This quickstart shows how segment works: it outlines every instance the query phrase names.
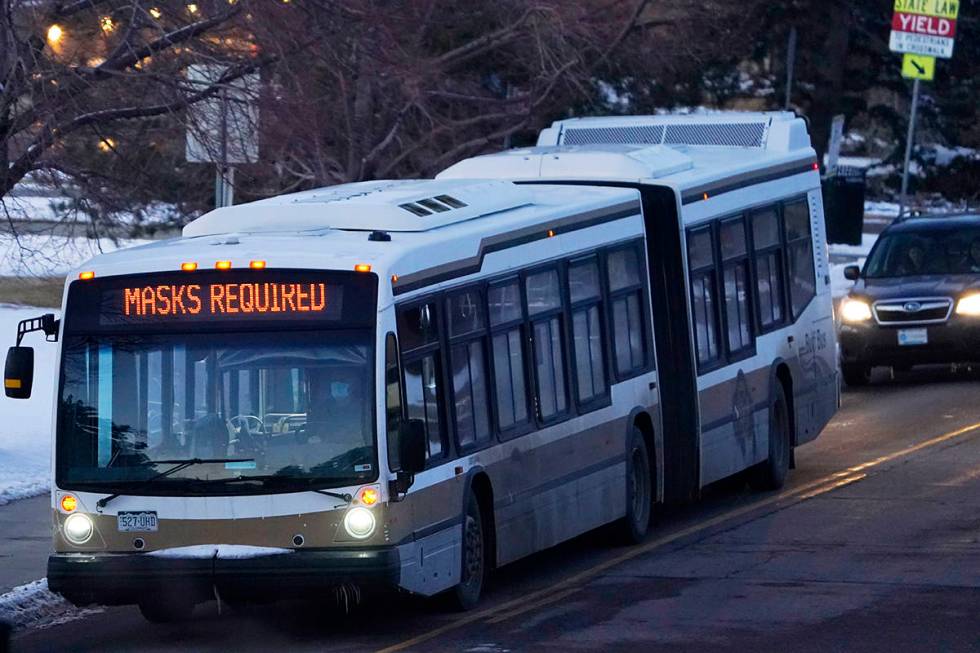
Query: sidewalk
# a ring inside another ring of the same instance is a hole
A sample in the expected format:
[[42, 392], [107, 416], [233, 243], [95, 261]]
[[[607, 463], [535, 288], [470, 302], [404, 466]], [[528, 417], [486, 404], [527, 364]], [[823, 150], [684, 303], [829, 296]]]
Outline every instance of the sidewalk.
[[0, 507], [0, 596], [13, 588], [45, 577], [47, 560], [51, 547], [51, 519], [50, 496], [46, 495], [12, 502]]

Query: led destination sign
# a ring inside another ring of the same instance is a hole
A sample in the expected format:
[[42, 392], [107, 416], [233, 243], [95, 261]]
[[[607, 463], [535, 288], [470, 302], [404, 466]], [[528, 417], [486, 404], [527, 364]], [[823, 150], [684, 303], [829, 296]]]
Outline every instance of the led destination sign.
[[73, 333], [128, 330], [151, 332], [188, 329], [210, 331], [229, 329], [249, 329], [288, 328], [305, 325], [332, 328], [362, 327], [373, 324], [376, 319], [377, 275], [344, 271], [318, 270], [250, 269], [245, 270], [170, 272], [99, 277], [74, 281], [70, 287], [65, 319], [66, 331]]
[[251, 316], [273, 314], [319, 313], [340, 312], [332, 306], [342, 300], [342, 288], [322, 283], [289, 283], [257, 282], [249, 283], [181, 284], [132, 286], [106, 291], [110, 306], [121, 303], [123, 315], [128, 318], [177, 318], [201, 315], [216, 317], [231, 315]]

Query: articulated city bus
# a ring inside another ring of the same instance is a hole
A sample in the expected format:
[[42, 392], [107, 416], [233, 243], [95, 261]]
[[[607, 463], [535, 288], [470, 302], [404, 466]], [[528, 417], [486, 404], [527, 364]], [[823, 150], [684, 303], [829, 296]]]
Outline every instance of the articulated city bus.
[[[794, 446], [814, 437], [837, 405], [832, 330], [815, 174], [811, 171], [757, 182], [749, 194], [763, 218], [743, 217], [712, 179], [733, 160], [731, 152], [686, 169], [695, 183], [622, 184], [524, 183], [491, 179], [365, 182], [311, 191], [214, 211], [187, 225], [182, 238], [96, 257], [69, 277], [60, 321], [53, 314], [22, 322], [4, 371], [7, 397], [30, 396], [34, 351], [21, 342], [36, 330], [59, 342], [53, 485], [54, 553], [49, 559], [48, 586], [76, 603], [137, 604], [150, 621], [185, 618], [196, 604], [216, 597], [234, 604], [337, 593], [356, 600], [361, 588], [390, 587], [427, 597], [442, 593], [463, 609], [477, 603], [489, 570], [606, 524], [626, 542], [643, 539], [658, 501], [692, 497], [706, 483], [746, 469], [759, 487], [780, 486]], [[680, 239], [692, 189], [708, 188], [685, 246]], [[711, 220], [724, 205], [725, 221]]]

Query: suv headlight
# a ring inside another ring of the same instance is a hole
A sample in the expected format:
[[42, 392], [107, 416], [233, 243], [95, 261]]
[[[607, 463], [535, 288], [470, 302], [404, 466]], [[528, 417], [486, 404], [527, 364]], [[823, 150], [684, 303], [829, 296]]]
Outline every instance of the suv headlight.
[[956, 311], [958, 315], [970, 316], [973, 317], [980, 316], [980, 293], [974, 293], [960, 298], [957, 304]]
[[870, 305], [866, 301], [850, 297], [844, 299], [841, 305], [841, 316], [843, 321], [849, 323], [860, 323], [870, 320], [872, 316]]

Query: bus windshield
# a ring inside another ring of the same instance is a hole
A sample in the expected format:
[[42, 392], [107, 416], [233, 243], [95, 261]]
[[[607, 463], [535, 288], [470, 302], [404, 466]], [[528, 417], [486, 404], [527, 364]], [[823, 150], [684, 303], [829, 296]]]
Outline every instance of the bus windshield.
[[[59, 401], [57, 465], [60, 486], [125, 492], [126, 486], [140, 485], [139, 494], [227, 494], [337, 486], [368, 482], [377, 478], [373, 389], [373, 332], [356, 330], [103, 336], [70, 336], [64, 343], [62, 382]], [[165, 461], [195, 458], [237, 460], [192, 466], [148, 484], [148, 480], [173, 465]]]

